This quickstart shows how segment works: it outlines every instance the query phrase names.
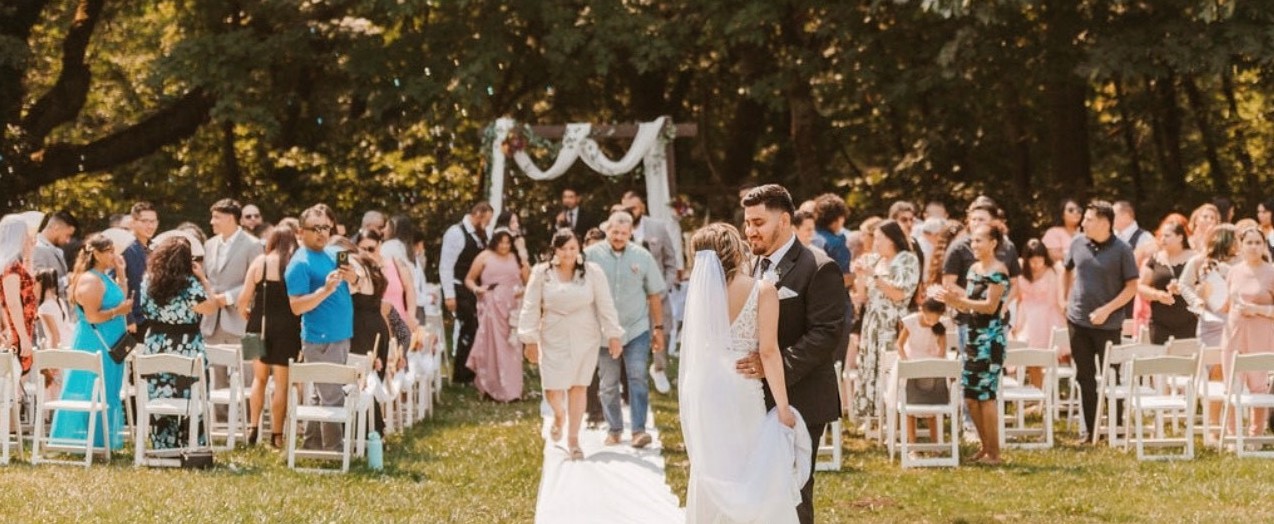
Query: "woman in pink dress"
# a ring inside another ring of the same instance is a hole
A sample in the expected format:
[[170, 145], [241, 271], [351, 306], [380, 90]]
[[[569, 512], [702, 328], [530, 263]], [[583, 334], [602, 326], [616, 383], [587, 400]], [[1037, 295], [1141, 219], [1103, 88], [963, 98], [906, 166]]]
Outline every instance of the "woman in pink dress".
[[[1045, 244], [1037, 239], [1031, 239], [1026, 243], [1022, 256], [1023, 262], [1022, 275], [1018, 277], [1017, 285], [1020, 291], [1016, 311], [1013, 317], [1013, 339], [1026, 342], [1030, 348], [1049, 348], [1052, 328], [1066, 326], [1063, 310], [1064, 302], [1062, 298], [1060, 274]], [[1036, 367], [1027, 369], [1032, 385], [1042, 385], [1043, 369]], [[1059, 355], [1059, 360], [1064, 360], [1068, 355]]]
[[[1229, 376], [1229, 368], [1234, 354], [1271, 353], [1269, 342], [1274, 339], [1274, 266], [1264, 260], [1268, 250], [1264, 237], [1257, 227], [1246, 227], [1238, 232], [1241, 262], [1234, 264], [1228, 274], [1229, 307], [1227, 323], [1223, 339], [1223, 354], [1222, 363], [1224, 376]], [[1242, 374], [1240, 379], [1252, 394], [1266, 394], [1270, 390], [1266, 373], [1247, 372]], [[1268, 409], [1254, 407], [1250, 419], [1249, 434], [1256, 437], [1262, 434], [1268, 417]], [[1233, 427], [1232, 419], [1225, 422]]]
[[1055, 226], [1046, 231], [1042, 239], [1042, 243], [1046, 247], [1051, 260], [1058, 261], [1064, 260], [1066, 254], [1074, 237], [1078, 233], [1083, 214], [1083, 209], [1076, 200], [1068, 198], [1062, 201], [1062, 207]]
[[521, 348], [515, 347], [510, 338], [510, 314], [516, 309], [530, 270], [528, 264], [514, 251], [512, 235], [506, 229], [498, 229], [494, 234], [486, 250], [477, 256], [465, 280], [465, 285], [478, 296], [478, 327], [473, 348], [465, 365], [476, 373], [475, 384], [480, 393], [500, 402], [507, 402], [521, 399], [523, 384], [523, 360]]

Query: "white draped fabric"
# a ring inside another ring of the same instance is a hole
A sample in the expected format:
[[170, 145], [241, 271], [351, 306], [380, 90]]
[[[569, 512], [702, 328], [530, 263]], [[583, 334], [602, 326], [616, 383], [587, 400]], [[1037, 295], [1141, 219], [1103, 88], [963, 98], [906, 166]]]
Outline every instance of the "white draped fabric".
[[[665, 116], [651, 122], [641, 123], [631, 146], [621, 159], [615, 161], [606, 157], [596, 140], [589, 137], [593, 127], [587, 123], [568, 124], [557, 156], [548, 170], [541, 170], [524, 149], [513, 153], [514, 164], [533, 180], [551, 180], [564, 175], [577, 160], [581, 160], [594, 171], [606, 176], [628, 175], [641, 161], [645, 175], [648, 211], [653, 218], [671, 219], [667, 160], [662, 132], [667, 121]], [[503, 118], [496, 121], [491, 153], [491, 179], [489, 199], [497, 214], [502, 210], [505, 173], [507, 169], [507, 158], [503, 151], [502, 145], [509, 134], [518, 124], [513, 119]]]
[[717, 254], [711, 250], [696, 253], [694, 268], [689, 282], [683, 336], [679, 403], [683, 434], [690, 463], [690, 484], [687, 495], [686, 522], [768, 523], [797, 521], [795, 507], [800, 501], [800, 488], [809, 474], [811, 442], [798, 412], [795, 430], [778, 422], [776, 411], [766, 412], [760, 381], [745, 378], [735, 371], [735, 361], [743, 355], [732, 350], [733, 336], [729, 319], [725, 277]]

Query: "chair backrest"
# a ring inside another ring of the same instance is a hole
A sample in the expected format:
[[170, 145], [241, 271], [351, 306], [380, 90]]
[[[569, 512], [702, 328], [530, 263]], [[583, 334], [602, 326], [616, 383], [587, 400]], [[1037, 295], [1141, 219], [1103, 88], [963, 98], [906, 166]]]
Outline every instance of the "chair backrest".
[[1014, 350], [1025, 349], [1029, 347], [1029, 345], [1026, 341], [1014, 340], [1007, 340], [1005, 345], [1006, 349], [1010, 351]]
[[208, 344], [205, 348], [205, 352], [207, 356], [209, 365], [238, 368], [242, 365], [242, 349], [241, 345], [233, 344]]
[[1068, 351], [1070, 347], [1069, 332], [1068, 328], [1063, 326], [1064, 327], [1055, 327], [1051, 329], [1049, 346], [1060, 352], [1064, 349]]
[[306, 384], [310, 383], [327, 384], [357, 384], [359, 377], [359, 371], [353, 366], [324, 362], [316, 362], [314, 363], [292, 364], [289, 370], [289, 382], [293, 384]]
[[20, 377], [21, 373], [20, 363], [15, 353], [0, 353], [0, 379], [6, 379]]
[[1205, 346], [1200, 351], [1199, 356], [1200, 366], [1212, 366], [1221, 365], [1223, 356], [1223, 351], [1221, 347], [1217, 346]]
[[1199, 338], [1187, 338], [1181, 339], [1169, 338], [1164, 346], [1166, 355], [1177, 356], [1195, 356], [1202, 350], [1202, 344]]
[[132, 364], [135, 375], [144, 376], [162, 373], [167, 373], [186, 377], [201, 378], [204, 373], [203, 356], [191, 357], [174, 354], [135, 355]]
[[1057, 357], [1054, 351], [1047, 349], [1011, 349], [1006, 352], [1005, 357], [1004, 366], [1045, 367], [1045, 368], [1056, 367], [1057, 363]]
[[1134, 359], [1131, 363], [1131, 374], [1133, 378], [1150, 375], [1164, 375], [1194, 377], [1197, 368], [1196, 357], [1184, 356], [1163, 355], [1161, 356], [1149, 357]]
[[1236, 352], [1231, 370], [1232, 374], [1247, 372], [1267, 372], [1274, 371], [1274, 353], [1237, 354]]
[[961, 373], [961, 365], [959, 361], [946, 359], [917, 359], [897, 362], [897, 377], [900, 381], [905, 379], [928, 378], [958, 378]]
[[102, 353], [73, 350], [45, 349], [34, 353], [32, 369], [33, 373], [39, 373], [40, 371], [54, 369], [87, 371], [99, 376], [102, 374]]
[[1120, 333], [1123, 338], [1133, 338], [1136, 334], [1136, 319], [1125, 319], [1122, 323]]
[[1104, 361], [1106, 367], [1126, 363], [1138, 358], [1143, 358], [1164, 355], [1164, 347], [1159, 345], [1141, 343], [1137, 342], [1117, 345], [1107, 342], [1107, 346]]

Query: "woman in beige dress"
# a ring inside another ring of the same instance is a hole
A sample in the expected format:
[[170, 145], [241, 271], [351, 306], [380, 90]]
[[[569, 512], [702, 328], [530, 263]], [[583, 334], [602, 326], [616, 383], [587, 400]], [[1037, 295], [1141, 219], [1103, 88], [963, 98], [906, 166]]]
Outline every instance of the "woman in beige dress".
[[542, 385], [554, 414], [550, 437], [555, 442], [561, 438], [563, 421], [569, 416], [568, 447], [572, 461], [584, 458], [578, 438], [586, 403], [586, 391], [599, 361], [597, 349], [606, 338], [611, 355], [616, 358], [622, 351], [620, 340], [624, 332], [618, 321], [617, 314], [604, 272], [593, 263], [585, 263], [580, 252], [580, 243], [569, 229], [560, 229], [550, 241], [554, 251], [551, 262], [533, 267], [526, 291], [518, 325], [519, 337], [525, 345], [527, 360], [540, 365]]

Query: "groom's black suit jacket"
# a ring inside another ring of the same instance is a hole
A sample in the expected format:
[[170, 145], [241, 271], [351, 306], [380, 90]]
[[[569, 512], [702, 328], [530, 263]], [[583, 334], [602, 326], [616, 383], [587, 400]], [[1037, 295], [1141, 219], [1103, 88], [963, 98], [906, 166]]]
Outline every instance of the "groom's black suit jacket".
[[[845, 313], [848, 301], [840, 269], [832, 259], [814, 253], [796, 241], [777, 265], [778, 280], [775, 285], [780, 295], [778, 341], [783, 359], [789, 403], [799, 411], [807, 425], [823, 424], [839, 419], [841, 411], [838, 382], [834, 367], [836, 353], [847, 350], [840, 346], [841, 330], [849, 328], [845, 323]], [[774, 403], [768, 384], [765, 385], [766, 408], [774, 407]], [[797, 294], [786, 298], [785, 288]]]

